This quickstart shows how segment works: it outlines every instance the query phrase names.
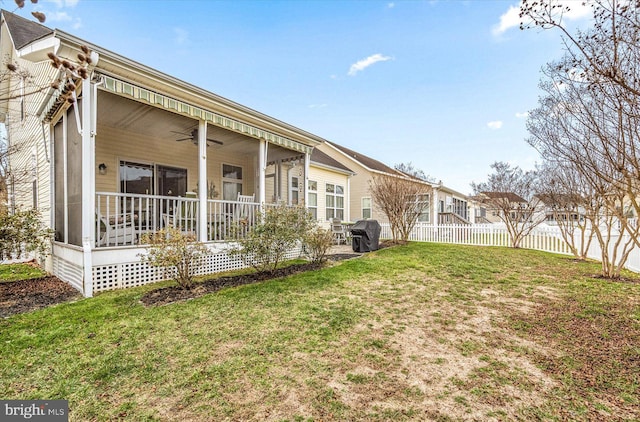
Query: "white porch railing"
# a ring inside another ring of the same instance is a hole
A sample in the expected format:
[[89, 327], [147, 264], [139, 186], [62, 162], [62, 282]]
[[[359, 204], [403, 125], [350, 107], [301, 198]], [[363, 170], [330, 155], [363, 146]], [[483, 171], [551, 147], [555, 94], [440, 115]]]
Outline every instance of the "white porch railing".
[[244, 235], [255, 224], [260, 204], [234, 201], [207, 200], [206, 221], [201, 222], [199, 210], [200, 204], [198, 198], [174, 197], [152, 195], [99, 192], [96, 195], [96, 247], [106, 247], [132, 245], [139, 245], [143, 234], [155, 232], [169, 226], [174, 227], [185, 233], [198, 234], [201, 223], [206, 224], [207, 241], [230, 241]]

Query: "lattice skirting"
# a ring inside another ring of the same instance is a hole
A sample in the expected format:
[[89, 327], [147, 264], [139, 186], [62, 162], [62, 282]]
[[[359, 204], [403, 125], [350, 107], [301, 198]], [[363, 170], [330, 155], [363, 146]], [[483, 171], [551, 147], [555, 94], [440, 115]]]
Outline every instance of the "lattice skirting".
[[83, 272], [82, 267], [57, 256], [52, 256], [52, 274], [59, 278], [59, 279], [68, 283], [78, 290], [84, 293], [83, 286]]
[[[173, 274], [169, 271], [161, 268], [151, 266], [146, 263], [139, 262], [117, 263], [92, 267], [93, 281], [93, 291], [97, 292], [109, 290], [139, 286], [172, 278]], [[247, 266], [239, 256], [230, 256], [224, 252], [211, 254], [205, 257], [203, 263], [196, 272], [196, 275], [204, 275], [246, 268]], [[299, 257], [301, 253], [300, 247], [287, 253], [286, 259], [294, 259]], [[80, 270], [80, 281], [82, 275]]]

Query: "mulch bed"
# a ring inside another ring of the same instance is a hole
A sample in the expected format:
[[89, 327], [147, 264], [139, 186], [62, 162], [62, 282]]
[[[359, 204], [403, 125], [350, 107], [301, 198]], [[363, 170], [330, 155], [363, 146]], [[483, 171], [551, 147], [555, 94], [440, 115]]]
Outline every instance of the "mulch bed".
[[[76, 289], [54, 276], [47, 276], [42, 278], [0, 283], [0, 318], [44, 308], [53, 305], [78, 299], [83, 296]], [[200, 283], [188, 290], [173, 286], [152, 291], [144, 295], [140, 301], [147, 306], [156, 306], [194, 298], [229, 287], [234, 287], [286, 276], [306, 271], [317, 270], [323, 266], [319, 264], [305, 263], [279, 269], [271, 273], [261, 274], [250, 274], [217, 278]], [[352, 254], [336, 254], [328, 256], [328, 261], [339, 261], [357, 257], [362, 255], [354, 253]]]
[[81, 297], [81, 294], [71, 286], [54, 276], [47, 276], [40, 278], [0, 283], [0, 317], [7, 317], [15, 314], [27, 312], [43, 308], [52, 305], [73, 300]]
[[[203, 281], [205, 282], [195, 284], [191, 289], [184, 289], [179, 286], [172, 286], [151, 291], [147, 293], [141, 298], [141, 302], [146, 306], [159, 306], [181, 301], [197, 298], [206, 294], [218, 291], [224, 288], [240, 286], [287, 276], [303, 272], [317, 270], [325, 266], [320, 263], [302, 263], [280, 268], [270, 273], [252, 273], [233, 276], [229, 276]], [[350, 254], [343, 253], [327, 256], [327, 261], [339, 261], [354, 258], [362, 255], [355, 253]]]

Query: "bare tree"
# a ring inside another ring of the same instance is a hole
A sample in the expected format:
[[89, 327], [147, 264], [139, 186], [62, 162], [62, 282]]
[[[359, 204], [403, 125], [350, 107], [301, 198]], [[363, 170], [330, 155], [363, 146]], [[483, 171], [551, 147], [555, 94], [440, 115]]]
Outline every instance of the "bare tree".
[[513, 167], [509, 163], [495, 162], [490, 166], [494, 171], [488, 178], [487, 182], [471, 184], [474, 194], [480, 198], [500, 219], [505, 224], [512, 247], [518, 248], [523, 240], [533, 229], [544, 221], [544, 215], [539, 213], [536, 209], [541, 200], [535, 196], [538, 174], [534, 171], [524, 171], [517, 166]]
[[562, 238], [569, 247], [575, 258], [582, 260], [586, 259], [594, 234], [590, 224], [601, 211], [593, 208], [599, 205], [594, 190], [582, 178], [579, 172], [572, 166], [559, 162], [546, 161], [539, 170], [540, 178], [540, 192], [538, 196], [551, 214], [561, 233]]
[[[639, 69], [635, 66], [640, 45], [638, 34], [640, 27], [637, 2], [625, 0], [591, 0], [579, 2], [563, 0], [522, 0], [520, 9], [521, 29], [538, 28], [559, 30], [562, 34], [568, 60], [564, 64], [566, 70], [576, 70], [587, 82], [599, 84], [606, 82], [616, 85], [634, 96], [640, 95], [640, 81], [637, 77]], [[589, 6], [592, 10], [593, 26], [589, 31], [570, 31], [565, 23], [564, 18], [573, 7]]]
[[374, 205], [382, 211], [388, 218], [391, 228], [394, 243], [400, 241], [406, 242], [419, 217], [429, 205], [420, 200], [422, 195], [432, 194], [432, 187], [427, 183], [407, 177], [383, 174], [379, 174], [374, 176], [370, 184], [370, 191]]
[[[548, 161], [570, 167], [579, 175], [583, 189], [591, 192], [590, 214], [588, 218], [601, 250], [602, 269], [604, 277], [618, 277], [634, 243], [640, 242], [640, 230], [634, 220], [629, 219], [629, 210], [639, 211], [638, 196], [638, 177], [640, 173], [640, 162], [637, 156], [639, 115], [638, 106], [630, 93], [619, 85], [608, 81], [593, 84], [575, 72], [566, 70], [566, 64], [560, 65], [553, 63], [544, 69], [546, 79], [540, 85], [544, 94], [540, 99], [538, 108], [530, 112], [527, 127], [531, 135], [528, 141]], [[568, 55], [561, 61], [571, 60]], [[625, 231], [630, 237], [622, 236]]]
[[422, 170], [415, 167], [411, 161], [406, 163], [399, 163], [394, 166], [394, 169], [404, 174], [421, 180], [430, 182], [434, 182], [436, 180], [432, 176], [428, 175]]

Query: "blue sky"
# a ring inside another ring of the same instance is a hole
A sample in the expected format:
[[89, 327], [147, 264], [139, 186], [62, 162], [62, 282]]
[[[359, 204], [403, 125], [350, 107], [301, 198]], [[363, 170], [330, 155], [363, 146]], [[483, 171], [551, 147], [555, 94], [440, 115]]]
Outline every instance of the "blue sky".
[[[484, 181], [493, 161], [506, 161], [530, 170], [539, 156], [526, 142], [526, 112], [536, 106], [541, 66], [563, 54], [558, 32], [517, 29], [517, 0], [433, 1], [282, 1], [42, 0], [35, 7], [28, 2], [18, 13], [27, 17], [33, 9], [47, 14], [46, 26], [57, 28], [288, 123], [392, 165], [406, 161], [461, 193], [470, 193], [470, 182]], [[576, 12], [574, 23], [584, 22], [584, 14]], [[2, 7], [12, 11], [14, 2], [6, 0]]]

